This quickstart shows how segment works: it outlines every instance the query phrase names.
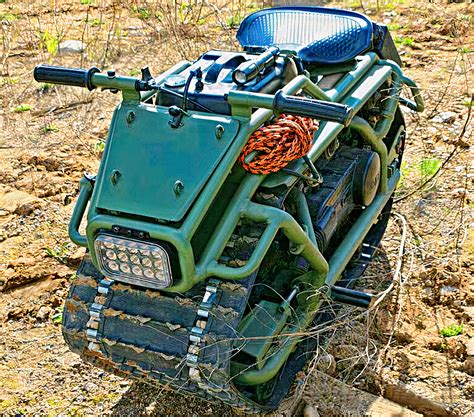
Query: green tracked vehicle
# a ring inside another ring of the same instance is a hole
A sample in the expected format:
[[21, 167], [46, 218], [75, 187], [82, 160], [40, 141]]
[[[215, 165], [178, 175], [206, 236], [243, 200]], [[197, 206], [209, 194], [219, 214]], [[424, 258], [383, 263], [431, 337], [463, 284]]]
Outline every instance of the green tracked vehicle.
[[[153, 382], [211, 401], [217, 399], [247, 412], [265, 412], [276, 408], [311, 355], [314, 341], [307, 337], [312, 326], [328, 319], [322, 309], [327, 300], [368, 308], [375, 296], [350, 288], [366, 268], [386, 228], [394, 191], [398, 181], [405, 138], [405, 126], [400, 106], [421, 112], [424, 104], [415, 83], [402, 73], [400, 60], [387, 29], [354, 12], [319, 7], [281, 7], [257, 11], [242, 21], [237, 34], [243, 52], [209, 51], [193, 62], [181, 62], [156, 78], [144, 67], [141, 78], [119, 76], [113, 71], [103, 73], [94, 67], [87, 70], [38, 65], [33, 74], [37, 81], [122, 92], [123, 100], [114, 113], [98, 176], [84, 175], [69, 228], [70, 240], [88, 249], [64, 305], [63, 334], [70, 348], [88, 362], [120, 375]], [[85, 235], [78, 229], [86, 214]], [[401, 96], [404, 85], [413, 98]], [[274, 153], [279, 160], [265, 161]], [[249, 151], [251, 141], [257, 148]]]

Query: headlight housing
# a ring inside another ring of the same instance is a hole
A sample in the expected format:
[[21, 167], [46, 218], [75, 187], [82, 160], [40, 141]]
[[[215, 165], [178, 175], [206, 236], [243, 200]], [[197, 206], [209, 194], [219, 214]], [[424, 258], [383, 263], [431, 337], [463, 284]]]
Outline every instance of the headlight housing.
[[168, 255], [164, 248], [155, 243], [145, 242], [129, 238], [114, 236], [106, 234], [99, 234], [95, 240], [94, 245], [99, 268], [104, 275], [119, 281], [155, 289], [162, 289], [171, 286], [172, 282], [172, 276], [170, 263]]

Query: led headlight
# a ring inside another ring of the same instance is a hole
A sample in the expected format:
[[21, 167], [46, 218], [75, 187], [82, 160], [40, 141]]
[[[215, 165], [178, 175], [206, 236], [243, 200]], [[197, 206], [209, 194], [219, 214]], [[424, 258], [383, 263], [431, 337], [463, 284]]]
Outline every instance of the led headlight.
[[138, 241], [133, 239], [122, 237], [118, 237], [105, 234], [99, 234], [94, 243], [97, 258], [100, 269], [103, 274], [118, 281], [151, 288], [160, 289], [168, 287], [172, 284], [172, 277], [169, 257], [166, 251], [158, 244]]

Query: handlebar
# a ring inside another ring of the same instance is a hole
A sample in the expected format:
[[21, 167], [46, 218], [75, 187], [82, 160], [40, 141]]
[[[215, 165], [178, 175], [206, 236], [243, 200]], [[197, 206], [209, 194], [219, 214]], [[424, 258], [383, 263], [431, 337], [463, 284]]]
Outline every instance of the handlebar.
[[97, 88], [92, 82], [92, 77], [95, 73], [99, 73], [101, 71], [96, 67], [92, 67], [88, 70], [73, 68], [58, 67], [41, 64], [35, 67], [34, 72], [34, 79], [39, 82], [46, 82], [55, 84], [68, 85], [82, 87], [86, 87], [90, 90]]
[[[103, 75], [97, 67], [92, 67], [88, 69], [82, 69], [58, 67], [41, 64], [35, 67], [34, 72], [35, 81], [82, 87], [92, 90], [99, 87], [115, 90], [121, 90], [125, 94], [132, 95], [135, 99], [139, 99], [139, 92], [153, 90], [159, 88], [153, 78], [140, 79], [126, 76], [117, 76], [112, 70]], [[301, 97], [290, 96], [281, 90], [274, 95], [235, 91], [230, 92], [229, 97], [239, 98], [252, 107], [259, 107], [268, 108], [281, 113], [285, 113], [340, 123], [347, 127], [353, 117], [353, 109], [345, 105]]]
[[345, 126], [348, 126], [353, 116], [353, 108], [349, 106], [337, 103], [333, 103], [304, 97], [289, 96], [280, 90], [275, 95], [273, 101], [273, 109], [281, 113], [287, 113], [298, 116], [309, 117], [320, 120], [340, 123]]
[[246, 108], [263, 108], [272, 110], [278, 113], [283, 113], [306, 117], [314, 118], [320, 120], [340, 123], [346, 127], [350, 124], [353, 116], [353, 108], [346, 105], [315, 99], [287, 95], [284, 90], [280, 90], [274, 95], [248, 92], [244, 91], [231, 91], [228, 96], [227, 100], [233, 106], [242, 106]]
[[68, 68], [52, 66], [42, 64], [35, 67], [34, 72], [34, 77], [36, 81], [57, 84], [81, 87], [85, 87], [91, 90], [98, 88], [102, 88], [114, 90], [120, 90], [125, 93], [129, 93], [136, 94], [143, 91], [150, 91], [157, 88], [154, 78], [141, 79], [125, 76], [117, 76], [114, 71], [110, 71], [106, 74], [101, 73], [99, 69], [95, 67], [87, 69]]

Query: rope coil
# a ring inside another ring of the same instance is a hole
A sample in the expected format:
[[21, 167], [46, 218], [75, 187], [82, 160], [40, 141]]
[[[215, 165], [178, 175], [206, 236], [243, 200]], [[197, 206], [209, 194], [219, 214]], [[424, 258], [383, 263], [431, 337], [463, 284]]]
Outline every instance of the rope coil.
[[[271, 124], [259, 128], [251, 135], [239, 158], [240, 163], [245, 170], [254, 174], [268, 174], [279, 171], [286, 166], [290, 162], [306, 155], [309, 151], [311, 147], [315, 130], [318, 128], [318, 123], [310, 118], [282, 114]], [[246, 158], [253, 152], [257, 152], [250, 162], [246, 162]]]

